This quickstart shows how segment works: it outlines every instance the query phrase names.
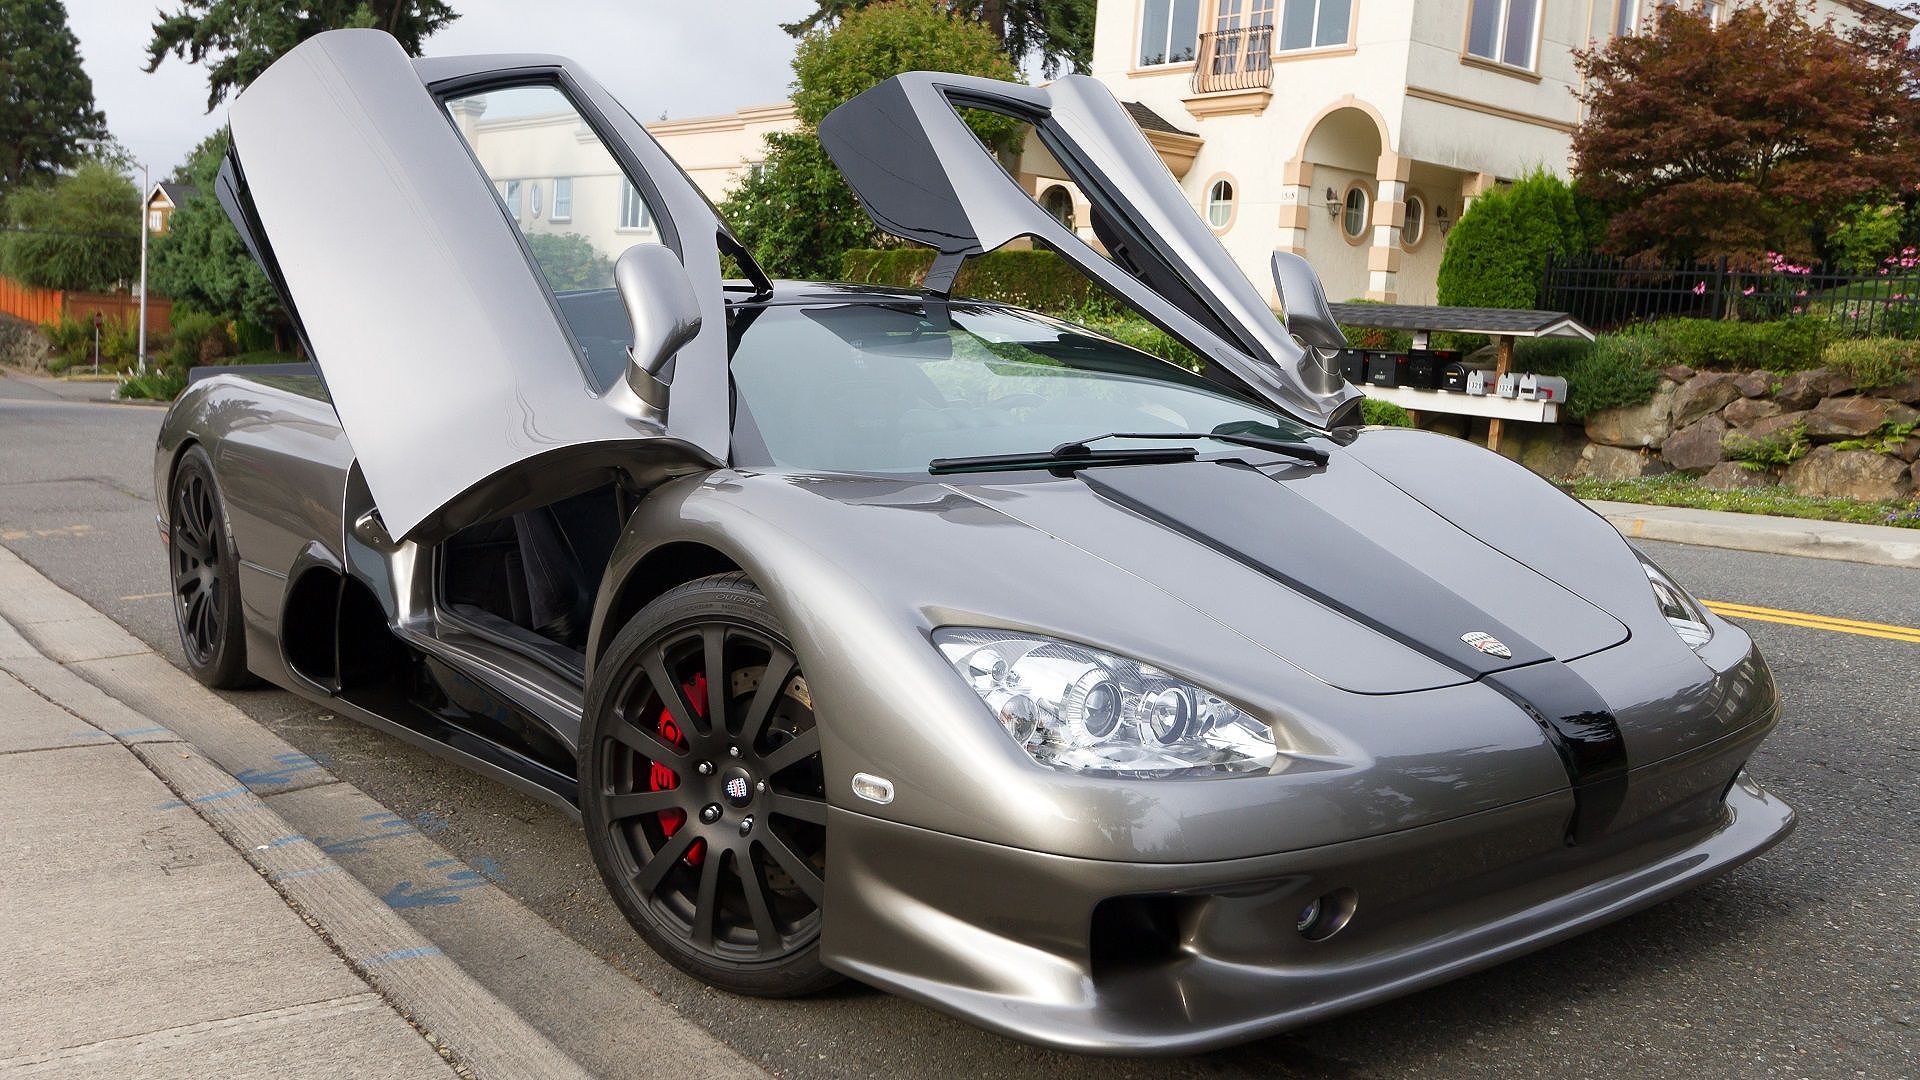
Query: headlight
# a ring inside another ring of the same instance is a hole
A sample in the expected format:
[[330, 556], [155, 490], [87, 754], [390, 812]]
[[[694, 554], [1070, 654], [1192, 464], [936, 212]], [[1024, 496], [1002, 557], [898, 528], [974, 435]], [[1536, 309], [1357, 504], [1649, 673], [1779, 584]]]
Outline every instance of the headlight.
[[1696, 651], [1711, 640], [1713, 633], [1703, 608], [1682, 588], [1651, 562], [1641, 556], [1640, 561], [1647, 575], [1657, 603], [1668, 622], [1683, 641]]
[[987, 629], [943, 628], [933, 633], [934, 643], [980, 696], [1008, 735], [1038, 763], [1061, 770], [1135, 777], [1251, 773], [1269, 770], [1276, 758], [1272, 729], [1221, 698], [1143, 663], [1056, 639]]

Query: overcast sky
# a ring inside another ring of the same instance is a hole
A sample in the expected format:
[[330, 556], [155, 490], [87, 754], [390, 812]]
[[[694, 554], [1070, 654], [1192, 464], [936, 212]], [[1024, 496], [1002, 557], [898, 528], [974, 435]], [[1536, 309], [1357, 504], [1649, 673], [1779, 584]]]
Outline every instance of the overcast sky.
[[[705, 115], [786, 99], [793, 41], [777, 24], [798, 19], [814, 6], [810, 0], [569, 0], [563, 3], [520, 0], [452, 0], [461, 17], [426, 43], [429, 55], [536, 51], [566, 55], [582, 63], [640, 119]], [[110, 131], [152, 168], [156, 179], [169, 173], [199, 140], [224, 121], [224, 105], [211, 116], [204, 112], [207, 92], [205, 69], [170, 56], [153, 75], [142, 72], [154, 4], [114, 0], [67, 0], [70, 18], [99, 107], [105, 111]]]

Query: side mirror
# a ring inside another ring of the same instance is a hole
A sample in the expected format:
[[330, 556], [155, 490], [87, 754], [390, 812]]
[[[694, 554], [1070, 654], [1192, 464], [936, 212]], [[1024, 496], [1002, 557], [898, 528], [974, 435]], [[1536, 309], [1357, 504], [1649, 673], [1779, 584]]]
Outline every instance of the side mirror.
[[627, 248], [614, 263], [614, 280], [630, 320], [633, 340], [628, 350], [627, 384], [646, 405], [664, 412], [668, 404], [669, 384], [659, 377], [667, 364], [698, 332], [703, 322], [697, 297], [682, 264], [670, 249], [658, 243], [640, 243]]
[[1331, 313], [1322, 281], [1306, 260], [1297, 254], [1275, 251], [1271, 259], [1271, 270], [1284, 312], [1284, 325], [1289, 333], [1308, 346], [1324, 349], [1339, 349], [1347, 347], [1345, 336]]

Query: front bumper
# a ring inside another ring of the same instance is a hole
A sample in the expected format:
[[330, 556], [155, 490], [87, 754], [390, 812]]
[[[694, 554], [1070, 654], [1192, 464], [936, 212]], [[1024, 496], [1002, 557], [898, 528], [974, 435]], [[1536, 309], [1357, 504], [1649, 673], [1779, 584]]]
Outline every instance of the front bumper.
[[[834, 809], [823, 954], [829, 966], [1014, 1037], [1063, 1049], [1112, 1053], [1187, 1053], [1245, 1041], [1436, 984], [1558, 941], [1683, 892], [1758, 855], [1789, 834], [1794, 812], [1737, 769], [1757, 738], [1644, 770], [1672, 801], [1613, 832], [1575, 847], [1564, 841], [1572, 799], [1564, 792], [1433, 825], [1289, 853], [1211, 863], [1143, 864], [1068, 858], [970, 840]], [[1327, 940], [1306, 941], [1294, 924], [1309, 901], [1341, 887], [1358, 896], [1351, 923]]]

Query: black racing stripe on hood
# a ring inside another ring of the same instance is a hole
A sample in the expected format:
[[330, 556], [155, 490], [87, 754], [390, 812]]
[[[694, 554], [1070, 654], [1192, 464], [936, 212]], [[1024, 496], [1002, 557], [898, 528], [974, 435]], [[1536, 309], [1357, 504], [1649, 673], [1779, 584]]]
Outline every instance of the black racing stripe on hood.
[[[1102, 497], [1227, 556], [1489, 686], [1516, 703], [1537, 721], [1562, 759], [1574, 791], [1576, 807], [1568, 838], [1577, 843], [1602, 833], [1624, 801], [1628, 775], [1625, 740], [1607, 704], [1585, 680], [1541, 648], [1277, 480], [1241, 463], [1228, 461], [1081, 469], [1076, 475]], [[1474, 628], [1494, 635], [1513, 652], [1505, 661], [1466, 645], [1460, 634]]]
[[[1552, 659], [1545, 650], [1377, 544], [1351, 526], [1265, 474], [1237, 462], [1190, 462], [1141, 467], [1079, 469], [1078, 477], [1102, 497], [1235, 560], [1471, 678]], [[1491, 634], [1511, 650], [1511, 658], [1499, 658], [1469, 646], [1461, 637], [1472, 630]]]
[[1626, 746], [1618, 721], [1597, 691], [1568, 665], [1555, 661], [1488, 675], [1482, 681], [1519, 705], [1541, 725], [1562, 759], [1574, 788], [1575, 813], [1569, 828], [1569, 842], [1580, 843], [1604, 832], [1625, 801], [1629, 776]]

